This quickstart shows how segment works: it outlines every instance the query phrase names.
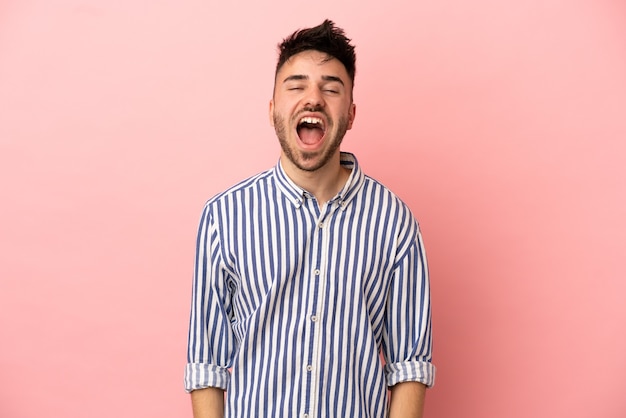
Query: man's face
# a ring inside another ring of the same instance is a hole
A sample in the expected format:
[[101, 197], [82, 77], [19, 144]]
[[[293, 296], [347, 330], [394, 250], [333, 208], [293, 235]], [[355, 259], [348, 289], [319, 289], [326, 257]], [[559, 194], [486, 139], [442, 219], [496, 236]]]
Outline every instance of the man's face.
[[301, 170], [312, 172], [324, 167], [334, 156], [338, 156], [341, 142], [347, 130], [351, 129], [355, 114], [355, 106], [352, 102], [352, 84], [345, 68], [341, 62], [333, 58], [329, 60], [327, 55], [319, 51], [309, 50], [292, 56], [280, 69], [276, 76], [274, 95], [270, 103], [270, 123], [274, 127], [282, 149], [282, 159], [284, 163], [290, 163]]

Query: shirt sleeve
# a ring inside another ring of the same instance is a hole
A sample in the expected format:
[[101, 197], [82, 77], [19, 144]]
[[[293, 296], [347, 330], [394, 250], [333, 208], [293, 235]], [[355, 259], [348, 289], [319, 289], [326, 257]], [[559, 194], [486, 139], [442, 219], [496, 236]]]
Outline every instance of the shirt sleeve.
[[432, 357], [432, 341], [430, 295], [428, 268], [421, 234], [417, 224], [413, 219], [409, 231], [403, 241], [401, 236], [399, 246], [400, 250], [394, 266], [392, 281], [390, 285], [384, 330], [382, 349], [386, 363], [385, 370], [388, 386], [407, 381], [414, 381], [422, 383], [429, 387], [434, 386], [435, 368], [431, 361]]
[[226, 390], [230, 377], [229, 369], [235, 350], [235, 340], [231, 325], [232, 311], [229, 288], [227, 284], [227, 276], [222, 265], [221, 249], [218, 231], [213, 220], [209, 205], [206, 205], [202, 214], [197, 237], [195, 263], [193, 279], [191, 309], [189, 327], [187, 362], [184, 381], [186, 392], [209, 387], [216, 387]]

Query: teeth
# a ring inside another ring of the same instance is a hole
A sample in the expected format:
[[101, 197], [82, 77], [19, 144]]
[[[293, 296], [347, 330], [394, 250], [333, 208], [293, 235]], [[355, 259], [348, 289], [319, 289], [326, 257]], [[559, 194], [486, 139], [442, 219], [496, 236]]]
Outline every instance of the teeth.
[[321, 119], [320, 118], [312, 117], [305, 117], [300, 120], [299, 124], [305, 123], [310, 124], [316, 124], [323, 125], [323, 123]]

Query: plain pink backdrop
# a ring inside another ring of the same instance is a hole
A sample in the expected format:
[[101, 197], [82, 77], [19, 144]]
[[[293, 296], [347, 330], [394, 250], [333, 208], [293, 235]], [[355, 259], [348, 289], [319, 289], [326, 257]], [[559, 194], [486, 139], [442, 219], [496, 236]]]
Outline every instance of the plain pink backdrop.
[[275, 164], [279, 150], [267, 116], [278, 41], [296, 28], [315, 25], [328, 16], [344, 27], [357, 45], [356, 122], [343, 147], [357, 154], [365, 171], [389, 186], [410, 205], [422, 225], [431, 269], [437, 384], [427, 395], [426, 418], [626, 417], [626, 305], [625, 258], [626, 226], [626, 6], [621, 0], [427, 1], [220, 2], [209, 0], [3, 0], [0, 9], [0, 416], [9, 418], [60, 417], [183, 417], [192, 414], [182, 383], [196, 224], [204, 201], [231, 184]]

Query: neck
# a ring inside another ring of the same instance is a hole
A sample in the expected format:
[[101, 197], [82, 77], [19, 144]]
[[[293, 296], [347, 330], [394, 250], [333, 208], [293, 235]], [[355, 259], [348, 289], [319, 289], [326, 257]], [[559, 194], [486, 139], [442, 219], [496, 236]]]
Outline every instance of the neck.
[[338, 153], [327, 164], [315, 171], [310, 171], [302, 170], [297, 167], [287, 158], [283, 154], [281, 157], [281, 163], [286, 173], [294, 183], [315, 197], [320, 207], [336, 196], [339, 191], [343, 188], [350, 175], [350, 170], [342, 166], [340, 162], [340, 154]]

